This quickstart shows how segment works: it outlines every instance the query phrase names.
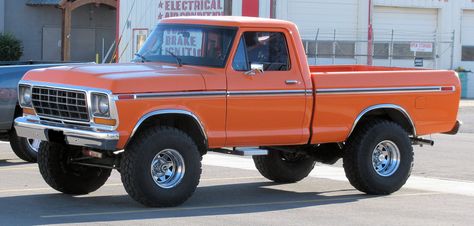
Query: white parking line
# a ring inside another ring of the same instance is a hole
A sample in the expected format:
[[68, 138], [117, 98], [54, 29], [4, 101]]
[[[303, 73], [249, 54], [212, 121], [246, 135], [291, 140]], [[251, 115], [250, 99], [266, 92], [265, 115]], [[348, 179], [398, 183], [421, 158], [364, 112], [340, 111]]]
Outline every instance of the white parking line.
[[[85, 217], [92, 216], [113, 215], [133, 214], [148, 213], [154, 213], [176, 211], [204, 210], [209, 209], [237, 208], [245, 208], [263, 206], [288, 205], [294, 204], [309, 203], [313, 203], [334, 202], [348, 200], [352, 200], [355, 198], [353, 196], [349, 197], [330, 198], [324, 198], [305, 200], [281, 201], [270, 202], [250, 203], [235, 204], [213, 205], [206, 206], [186, 207], [165, 208], [151, 209], [139, 209], [123, 211], [98, 212], [78, 213], [55, 215], [44, 215], [40, 218], [53, 218], [76, 217]], [[375, 195], [374, 198], [391, 198], [395, 197], [426, 196], [437, 195], [440, 193], [412, 193], [408, 194], [401, 194], [397, 195], [377, 197]]]
[[[415, 176], [411, 176], [403, 188], [408, 188], [427, 191], [446, 193], [470, 196], [474, 196], [474, 182], [459, 181], [451, 180], [430, 178]], [[252, 159], [233, 156], [229, 156], [210, 153], [203, 157], [203, 164], [208, 165], [241, 169], [250, 170], [256, 170]], [[320, 166], [316, 166], [314, 171], [310, 173], [311, 177], [342, 181], [347, 181], [343, 168], [323, 165]]]
[[[42, 187], [38, 188], [26, 188], [10, 189], [0, 190], [0, 194], [3, 193], [13, 193], [24, 192], [45, 191], [54, 191], [54, 189], [49, 187]], [[229, 178], [201, 178], [200, 181], [203, 182], [223, 181], [242, 180], [262, 180], [262, 177], [233, 177]], [[122, 186], [122, 183], [109, 183], [104, 185], [104, 187]]]

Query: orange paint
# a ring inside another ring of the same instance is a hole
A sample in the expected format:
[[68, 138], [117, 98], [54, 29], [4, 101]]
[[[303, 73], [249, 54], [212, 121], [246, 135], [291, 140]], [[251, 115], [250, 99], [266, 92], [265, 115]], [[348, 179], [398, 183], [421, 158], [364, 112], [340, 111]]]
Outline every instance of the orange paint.
[[[175, 24], [196, 24], [237, 27], [238, 29], [225, 68], [215, 68], [185, 65], [181, 67], [167, 63], [142, 63], [68, 66], [30, 71], [25, 75], [24, 80], [42, 81], [48, 83], [90, 87], [110, 90], [115, 95], [124, 95], [115, 100], [118, 113], [118, 131], [121, 137], [116, 149], [123, 149], [130, 137], [133, 129], [142, 116], [155, 110], [172, 109], [186, 110], [196, 115], [204, 125], [210, 148], [229, 146], [256, 146], [313, 144], [345, 141], [358, 115], [368, 107], [380, 104], [393, 104], [404, 108], [413, 119], [418, 135], [445, 132], [453, 128], [456, 120], [461, 88], [457, 75], [453, 71], [433, 70], [423, 70], [353, 65], [309, 66], [297, 27], [292, 23], [284, 21], [258, 18], [234, 17], [180, 17], [163, 19], [160, 23]], [[286, 37], [291, 66], [289, 71], [270, 71], [250, 77], [243, 72], [233, 70], [232, 63], [240, 37], [246, 31], [282, 32]], [[338, 89], [366, 89], [428, 87], [455, 87], [427, 92], [320, 93], [319, 90]], [[182, 96], [135, 99], [134, 94], [165, 93], [172, 92], [219, 92], [223, 95]], [[294, 95], [254, 94], [268, 91], [301, 92]], [[287, 85], [286, 80], [297, 80], [295, 84]], [[247, 92], [254, 92], [250, 96]]]

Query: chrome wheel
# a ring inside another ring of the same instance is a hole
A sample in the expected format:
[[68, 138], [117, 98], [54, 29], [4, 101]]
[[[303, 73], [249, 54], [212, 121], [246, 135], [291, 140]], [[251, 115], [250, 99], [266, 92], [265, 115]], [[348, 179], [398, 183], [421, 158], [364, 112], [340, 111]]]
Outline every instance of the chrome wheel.
[[173, 149], [165, 149], [156, 154], [151, 163], [151, 175], [155, 183], [159, 186], [163, 188], [172, 188], [176, 186], [180, 183], [184, 176], [185, 170], [185, 165], [184, 160], [180, 153]]
[[392, 175], [396, 172], [399, 167], [400, 163], [400, 152], [398, 146], [393, 142], [388, 140], [384, 140], [376, 145], [376, 146], [372, 153], [372, 163], [373, 167], [377, 174], [383, 177], [387, 177]]
[[41, 144], [41, 140], [37, 139], [28, 139], [27, 143], [29, 148], [35, 152], [38, 152], [40, 144]]

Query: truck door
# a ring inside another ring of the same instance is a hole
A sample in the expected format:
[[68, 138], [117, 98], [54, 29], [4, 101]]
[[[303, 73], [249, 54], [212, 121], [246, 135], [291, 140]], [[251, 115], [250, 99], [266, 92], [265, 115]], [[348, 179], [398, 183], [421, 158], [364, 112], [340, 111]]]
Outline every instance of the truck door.
[[276, 29], [269, 29], [265, 31], [252, 30], [245, 30], [239, 33], [240, 37], [237, 49], [226, 72], [228, 95], [227, 103], [226, 146], [277, 145], [305, 143], [302, 139], [303, 131], [302, 126], [306, 108], [305, 87], [295, 54], [291, 54], [293, 50], [287, 41], [291, 39], [286, 32]]

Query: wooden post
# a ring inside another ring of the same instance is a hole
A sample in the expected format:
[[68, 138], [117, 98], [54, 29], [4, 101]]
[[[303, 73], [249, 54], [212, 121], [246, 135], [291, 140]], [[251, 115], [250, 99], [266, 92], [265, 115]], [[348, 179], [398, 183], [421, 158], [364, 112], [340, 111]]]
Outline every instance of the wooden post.
[[72, 12], [69, 1], [68, 3], [67, 3], [63, 6], [62, 11], [63, 18], [62, 23], [62, 42], [61, 49], [62, 57], [62, 61], [69, 61], [71, 60], [70, 56], [71, 34], [71, 22]]

